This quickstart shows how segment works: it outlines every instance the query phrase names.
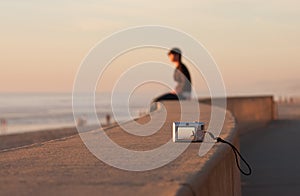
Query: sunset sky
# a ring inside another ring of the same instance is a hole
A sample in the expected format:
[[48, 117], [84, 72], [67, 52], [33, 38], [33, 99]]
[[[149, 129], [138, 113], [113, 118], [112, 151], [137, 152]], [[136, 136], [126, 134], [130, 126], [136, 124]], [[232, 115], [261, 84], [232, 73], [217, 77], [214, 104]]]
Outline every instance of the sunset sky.
[[[116, 31], [139, 25], [162, 25], [175, 28], [185, 32], [194, 37], [208, 49], [217, 63], [223, 76], [226, 88], [229, 94], [257, 94], [300, 95], [300, 84], [299, 80], [300, 70], [300, 0], [267, 0], [263, 1], [255, 0], [187, 0], [183, 1], [171, 0], [158, 1], [130, 0], [123, 1], [119, 0], [77, 0], [73, 1], [61, 0], [42, 1], [26, 0], [0, 1], [0, 24], [1, 28], [0, 45], [1, 59], [0, 92], [71, 92], [76, 72], [81, 62], [91, 48], [98, 42]], [[100, 90], [109, 91], [111, 87], [105, 86]]]

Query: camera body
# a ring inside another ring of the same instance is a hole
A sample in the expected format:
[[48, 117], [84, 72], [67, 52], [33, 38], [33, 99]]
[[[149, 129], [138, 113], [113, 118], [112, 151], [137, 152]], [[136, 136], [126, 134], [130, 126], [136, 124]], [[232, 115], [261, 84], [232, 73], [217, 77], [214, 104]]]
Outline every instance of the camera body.
[[204, 123], [202, 122], [173, 122], [173, 142], [202, 142], [204, 138], [205, 133], [204, 130]]

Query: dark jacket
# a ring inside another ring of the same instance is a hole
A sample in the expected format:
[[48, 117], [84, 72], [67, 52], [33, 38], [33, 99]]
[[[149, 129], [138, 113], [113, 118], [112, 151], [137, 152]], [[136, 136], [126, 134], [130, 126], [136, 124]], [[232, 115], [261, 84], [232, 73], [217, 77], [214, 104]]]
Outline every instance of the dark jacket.
[[181, 63], [175, 70], [174, 73], [174, 79], [177, 83], [177, 87], [176, 85], [175, 90], [177, 94], [181, 94], [185, 92], [190, 93], [191, 91], [191, 79], [190, 74], [187, 68], [184, 64]]

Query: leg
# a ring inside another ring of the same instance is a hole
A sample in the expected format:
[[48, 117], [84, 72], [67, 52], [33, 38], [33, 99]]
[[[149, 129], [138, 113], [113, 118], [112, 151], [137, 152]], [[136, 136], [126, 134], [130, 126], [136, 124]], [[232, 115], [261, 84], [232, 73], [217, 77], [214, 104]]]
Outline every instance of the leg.
[[153, 102], [158, 102], [166, 100], [179, 100], [178, 96], [175, 94], [170, 93], [166, 93], [166, 94], [160, 96], [154, 99]]

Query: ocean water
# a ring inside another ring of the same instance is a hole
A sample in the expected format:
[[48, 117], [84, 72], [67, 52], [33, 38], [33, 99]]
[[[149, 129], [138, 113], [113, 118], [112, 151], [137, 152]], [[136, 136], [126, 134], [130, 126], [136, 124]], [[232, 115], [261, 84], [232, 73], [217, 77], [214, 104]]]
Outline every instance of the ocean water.
[[[74, 127], [76, 123], [73, 116], [72, 103], [72, 93], [28, 93], [24, 94], [14, 93], [2, 93], [0, 96], [0, 134], [9, 134], [57, 128], [70, 127]], [[114, 120], [114, 112], [118, 113], [118, 120], [127, 121], [137, 117], [148, 112], [149, 104], [149, 100], [135, 97], [134, 101], [131, 100], [129, 109], [123, 101], [128, 99], [121, 93], [117, 95], [117, 99], [114, 99], [114, 109], [112, 112], [111, 103], [111, 96], [107, 93], [100, 93], [96, 95], [95, 105], [98, 119], [100, 123], [106, 123], [105, 115], [110, 115], [112, 123]], [[80, 108], [85, 113], [91, 112], [86, 110], [84, 100], [86, 95], [81, 95], [83, 100], [82, 104]], [[97, 120], [93, 122], [86, 119], [86, 125], [93, 125], [98, 124]], [[125, 111], [130, 110], [130, 116]]]

